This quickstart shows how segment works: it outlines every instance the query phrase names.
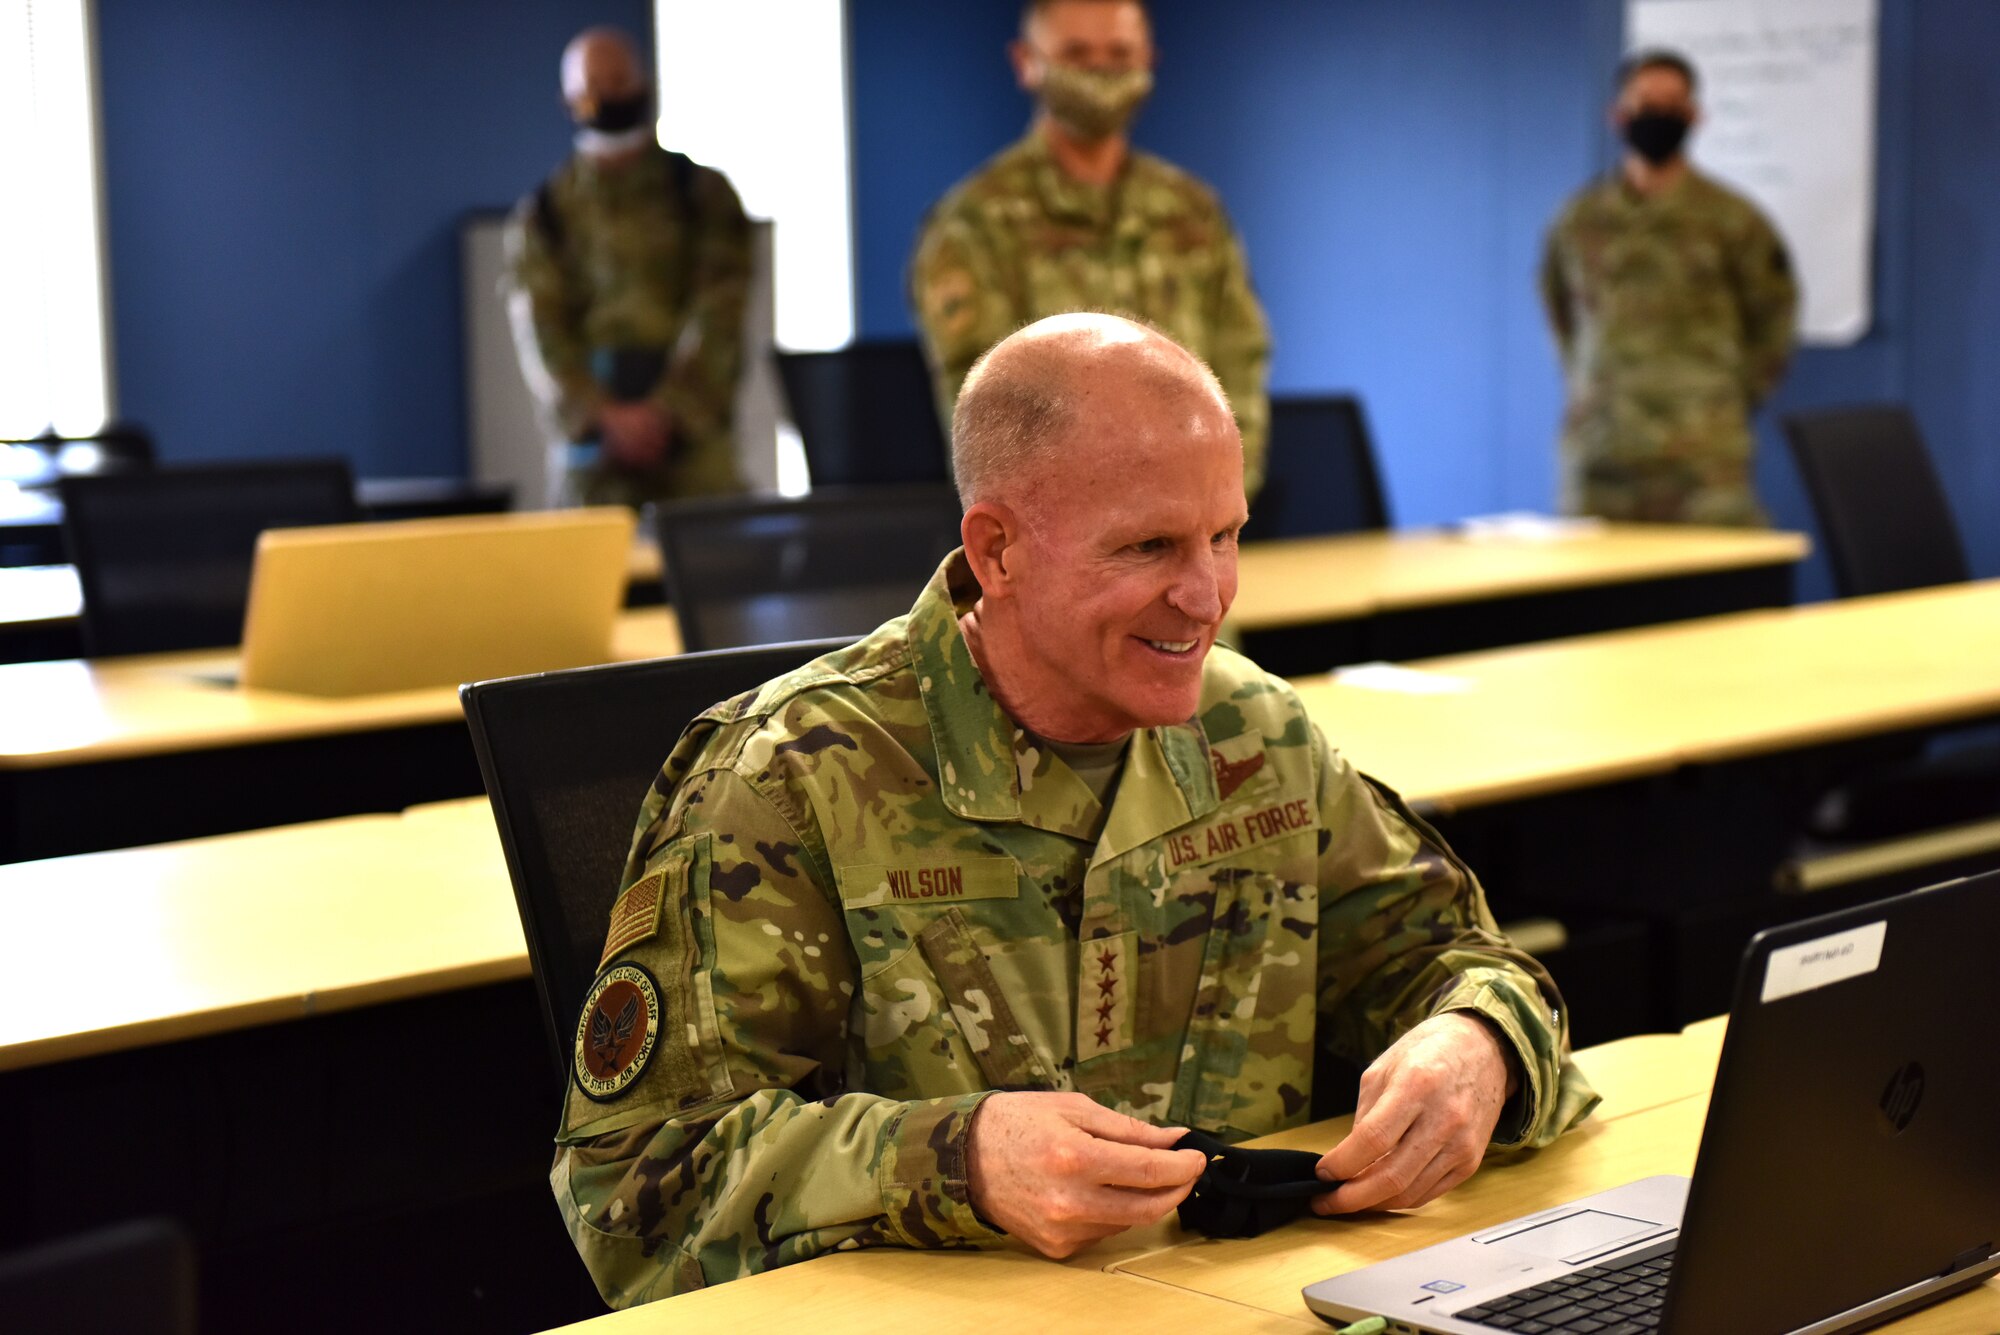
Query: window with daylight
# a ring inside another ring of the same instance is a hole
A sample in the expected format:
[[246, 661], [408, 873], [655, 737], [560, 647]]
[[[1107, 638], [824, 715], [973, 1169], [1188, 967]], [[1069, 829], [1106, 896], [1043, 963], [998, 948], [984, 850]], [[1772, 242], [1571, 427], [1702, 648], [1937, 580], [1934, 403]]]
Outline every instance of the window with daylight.
[[[773, 221], [775, 337], [780, 347], [799, 350], [835, 349], [853, 340], [854, 324], [845, 21], [843, 0], [656, 0], [660, 139], [663, 144], [727, 173], [750, 214]], [[792, 493], [804, 490], [804, 460], [795, 435], [783, 429], [779, 449], [779, 489]]]
[[111, 413], [103, 255], [92, 3], [87, 0], [0, 0], [0, 191], [7, 203], [0, 210], [0, 440], [31, 437], [51, 429], [62, 435], [86, 435], [100, 428]]

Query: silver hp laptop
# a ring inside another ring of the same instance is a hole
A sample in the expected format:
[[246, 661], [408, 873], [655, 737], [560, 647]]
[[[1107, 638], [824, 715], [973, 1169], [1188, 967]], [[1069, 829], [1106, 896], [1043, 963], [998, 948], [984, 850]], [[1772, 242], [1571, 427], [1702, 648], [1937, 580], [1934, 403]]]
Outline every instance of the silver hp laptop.
[[1990, 983], [2000, 928], [2000, 871], [1762, 932], [1747, 946], [1693, 1177], [1651, 1177], [1309, 1286], [1304, 1300], [1318, 1315], [1341, 1324], [1380, 1314], [1399, 1332], [1613, 1335], [1772, 1335], [1856, 1330], [1977, 1284], [2000, 1271], [2000, 1056]]

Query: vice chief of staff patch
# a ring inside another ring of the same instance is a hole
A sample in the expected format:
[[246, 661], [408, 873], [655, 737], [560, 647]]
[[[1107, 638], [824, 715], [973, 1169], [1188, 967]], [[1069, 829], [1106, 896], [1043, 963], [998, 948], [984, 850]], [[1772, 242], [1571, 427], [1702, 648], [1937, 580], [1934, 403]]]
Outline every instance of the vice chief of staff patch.
[[575, 1037], [574, 1078], [585, 1096], [597, 1101], [610, 1101], [642, 1075], [657, 1045], [661, 1009], [656, 981], [643, 967], [626, 962], [599, 974], [584, 1002]]

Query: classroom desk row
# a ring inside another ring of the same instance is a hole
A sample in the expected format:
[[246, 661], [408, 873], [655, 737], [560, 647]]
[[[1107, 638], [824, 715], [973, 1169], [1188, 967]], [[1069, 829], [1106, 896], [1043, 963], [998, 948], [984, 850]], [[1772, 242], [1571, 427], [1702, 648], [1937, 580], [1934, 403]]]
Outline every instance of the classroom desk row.
[[[1063, 1264], [1041, 1260], [1018, 1248], [968, 1253], [869, 1251], [830, 1256], [561, 1328], [570, 1335], [632, 1335], [684, 1329], [751, 1329], [776, 1325], [809, 1311], [815, 1329], [833, 1335], [871, 1335], [887, 1326], [918, 1325], [930, 1329], [1025, 1327], [1052, 1334], [1152, 1327], [1275, 1334], [1330, 1329], [1304, 1306], [1303, 1286], [1647, 1175], [1692, 1172], [1726, 1021], [1718, 1017], [1676, 1034], [1645, 1035], [1576, 1054], [1606, 1098], [1592, 1121], [1543, 1150], [1496, 1158], [1454, 1192], [1417, 1211], [1339, 1220], [1307, 1219], [1250, 1240], [1204, 1240], [1184, 1233], [1171, 1220], [1119, 1236]], [[1988, 1335], [2000, 1326], [2000, 1279], [1879, 1328], [1900, 1335]], [[1342, 1138], [1352, 1119], [1338, 1118], [1250, 1143], [1325, 1152]]]
[[[0, 867], [0, 1069], [525, 973], [526, 964], [499, 846], [483, 798], [411, 810]], [[1406, 670], [1417, 691], [1327, 679], [1298, 683], [1311, 715], [1346, 754], [1415, 801], [1445, 806], [1489, 804], [1857, 734], [2000, 714], [2000, 580], [1472, 655]], [[123, 1009], [100, 1013], [71, 1005], [54, 983], [65, 962], [36, 953], [80, 901], [102, 911], [93, 949], [121, 975], [150, 982], [99, 1000]], [[290, 700], [265, 726], [304, 729], [323, 723], [324, 702]], [[445, 691], [380, 699], [377, 709], [456, 709]], [[436, 911], [410, 939], [379, 940], [369, 925]], [[121, 718], [128, 738], [141, 726], [200, 728], [170, 716]], [[1654, 816], [1663, 843], [1686, 843], [1692, 834]], [[243, 699], [217, 691], [216, 709], [245, 709]], [[299, 930], [299, 915], [324, 915], [323, 930]]]
[[[1279, 672], [1317, 671], [1336, 662], [1412, 657], [1790, 602], [1792, 569], [1810, 550], [1803, 535], [1739, 530], [1606, 525], [1563, 528], [1541, 537], [1422, 529], [1249, 543], [1243, 547], [1239, 597], [1233, 618], [1256, 654]], [[73, 566], [0, 568], [0, 662], [73, 655], [83, 597]], [[656, 601], [663, 572], [658, 546], [643, 537], [635, 546], [629, 575], [635, 602]]]

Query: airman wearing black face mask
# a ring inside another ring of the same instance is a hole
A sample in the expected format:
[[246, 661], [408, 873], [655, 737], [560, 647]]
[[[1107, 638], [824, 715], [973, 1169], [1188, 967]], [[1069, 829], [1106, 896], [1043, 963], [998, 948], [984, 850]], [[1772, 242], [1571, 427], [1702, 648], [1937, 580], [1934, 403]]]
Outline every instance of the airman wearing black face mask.
[[569, 43], [562, 60], [562, 91], [574, 126], [574, 156], [516, 209], [507, 234], [508, 269], [503, 281], [525, 378], [541, 405], [552, 440], [552, 489], [564, 500], [635, 505], [654, 499], [740, 490], [734, 455], [733, 410], [741, 363], [742, 320], [750, 268], [750, 228], [728, 179], [658, 145], [651, 85], [628, 38], [610, 29], [590, 29]]
[[1682, 56], [1657, 50], [1636, 55], [1622, 64], [1612, 118], [1626, 147], [1619, 171], [1573, 197], [1550, 231], [1541, 273], [1541, 291], [1561, 355], [1568, 390], [1560, 453], [1563, 508], [1616, 520], [1756, 525], [1767, 522], [1754, 488], [1750, 416], [1779, 380], [1790, 356], [1798, 292], [1783, 241], [1755, 205], [1693, 169], [1683, 149], [1699, 120], [1696, 72]]

